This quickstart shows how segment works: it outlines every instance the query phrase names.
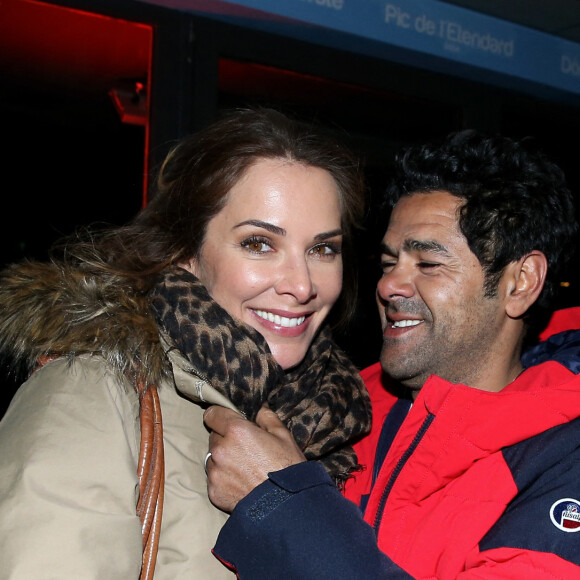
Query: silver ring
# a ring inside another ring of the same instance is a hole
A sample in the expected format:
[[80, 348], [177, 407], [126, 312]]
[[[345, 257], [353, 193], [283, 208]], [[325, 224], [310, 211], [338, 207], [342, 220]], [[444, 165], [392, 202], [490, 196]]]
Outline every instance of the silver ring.
[[207, 476], [207, 463], [210, 457], [212, 456], [212, 452], [211, 451], [207, 453], [204, 460], [204, 469]]

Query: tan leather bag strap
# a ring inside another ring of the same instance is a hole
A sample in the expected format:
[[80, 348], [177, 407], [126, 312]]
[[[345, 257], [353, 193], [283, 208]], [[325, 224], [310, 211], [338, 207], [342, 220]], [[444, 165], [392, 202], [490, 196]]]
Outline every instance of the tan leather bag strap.
[[140, 402], [141, 443], [138, 468], [139, 488], [139, 498], [137, 506], [137, 515], [141, 518], [143, 542], [143, 556], [140, 580], [149, 580], [153, 579], [157, 555], [162, 516], [164, 492], [164, 462], [163, 429], [160, 403], [156, 385], [145, 388], [141, 383], [138, 387]]

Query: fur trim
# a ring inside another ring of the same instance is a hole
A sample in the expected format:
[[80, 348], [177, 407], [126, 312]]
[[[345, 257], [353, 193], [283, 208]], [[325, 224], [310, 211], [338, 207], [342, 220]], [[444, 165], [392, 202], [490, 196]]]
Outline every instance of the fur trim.
[[119, 277], [89, 274], [71, 266], [59, 263], [26, 262], [11, 266], [0, 273], [0, 349], [18, 365], [23, 365], [31, 372], [43, 356], [73, 356], [83, 354], [97, 354], [103, 356], [118, 373], [138, 377], [147, 385], [158, 384], [167, 371], [167, 361], [160, 343], [158, 327], [150, 312], [148, 300], [143, 294], [137, 293], [127, 281]]

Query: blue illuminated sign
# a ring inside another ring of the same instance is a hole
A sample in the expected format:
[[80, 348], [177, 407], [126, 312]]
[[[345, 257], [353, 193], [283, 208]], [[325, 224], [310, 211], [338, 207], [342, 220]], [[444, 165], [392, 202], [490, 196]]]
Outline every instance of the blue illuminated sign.
[[[151, 3], [174, 7], [342, 49], [384, 58], [410, 65], [529, 90], [532, 83], [536, 88], [547, 87], [574, 94], [580, 93], [580, 44], [435, 0], [146, 0]], [[525, 87], [517, 84], [518, 79], [525, 82]], [[492, 73], [487, 80], [482, 73]]]

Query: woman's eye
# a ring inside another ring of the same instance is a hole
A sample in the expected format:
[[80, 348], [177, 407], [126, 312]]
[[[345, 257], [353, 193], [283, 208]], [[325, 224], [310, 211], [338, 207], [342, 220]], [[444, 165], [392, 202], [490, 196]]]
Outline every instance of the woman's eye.
[[246, 249], [253, 253], [263, 253], [272, 251], [272, 248], [267, 240], [259, 238], [252, 237], [245, 240], [241, 243], [241, 246]]
[[327, 244], [320, 244], [314, 247], [310, 250], [311, 254], [322, 257], [334, 256], [341, 253], [341, 248], [335, 244], [331, 244], [325, 243]]

